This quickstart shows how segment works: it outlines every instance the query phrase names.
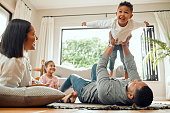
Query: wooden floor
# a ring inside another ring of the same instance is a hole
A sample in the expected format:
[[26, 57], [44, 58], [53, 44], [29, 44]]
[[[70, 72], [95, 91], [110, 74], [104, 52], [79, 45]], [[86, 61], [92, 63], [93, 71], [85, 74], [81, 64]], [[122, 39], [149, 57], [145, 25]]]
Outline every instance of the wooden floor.
[[[0, 108], [0, 113], [170, 113], [170, 109], [158, 110], [86, 110], [70, 109], [59, 109], [43, 108]], [[162, 102], [160, 103], [165, 103], [170, 104], [170, 101], [157, 101], [158, 103]]]
[[86, 110], [70, 109], [58, 109], [42, 108], [0, 108], [0, 113], [170, 113], [170, 109], [162, 110]]

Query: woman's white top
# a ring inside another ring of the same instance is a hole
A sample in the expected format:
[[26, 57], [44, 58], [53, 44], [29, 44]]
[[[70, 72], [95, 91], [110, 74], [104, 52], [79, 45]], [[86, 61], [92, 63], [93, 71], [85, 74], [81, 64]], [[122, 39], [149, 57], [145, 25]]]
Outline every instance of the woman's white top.
[[4, 55], [0, 53], [0, 85], [16, 88], [17, 87], [24, 87], [32, 84], [32, 79], [30, 65], [29, 61], [26, 57], [18, 58], [12, 57], [14, 58], [9, 58]]

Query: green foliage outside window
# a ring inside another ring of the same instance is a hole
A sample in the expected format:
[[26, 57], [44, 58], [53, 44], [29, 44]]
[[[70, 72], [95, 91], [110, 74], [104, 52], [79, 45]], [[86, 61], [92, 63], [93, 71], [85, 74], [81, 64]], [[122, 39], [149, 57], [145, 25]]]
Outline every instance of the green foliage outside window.
[[90, 39], [73, 40], [75, 39], [67, 40], [62, 43], [62, 64], [67, 63], [73, 64], [76, 67], [74, 68], [87, 67], [85, 68], [90, 67], [95, 63], [97, 63], [101, 54], [103, 54], [104, 51], [108, 44], [108, 42], [103, 43], [101, 40], [101, 39], [95, 37]]

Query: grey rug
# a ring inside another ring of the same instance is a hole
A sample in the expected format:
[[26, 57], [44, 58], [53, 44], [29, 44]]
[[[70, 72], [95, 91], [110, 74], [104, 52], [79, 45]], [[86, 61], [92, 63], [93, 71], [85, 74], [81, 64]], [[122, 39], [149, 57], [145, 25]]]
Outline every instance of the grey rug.
[[158, 103], [154, 103], [149, 106], [150, 107], [145, 107], [129, 106], [124, 106], [112, 105], [108, 105], [92, 104], [76, 103], [50, 103], [52, 104], [48, 104], [46, 107], [50, 108], [61, 109], [79, 109], [94, 110], [151, 110], [166, 109], [170, 109], [170, 105], [166, 104]]

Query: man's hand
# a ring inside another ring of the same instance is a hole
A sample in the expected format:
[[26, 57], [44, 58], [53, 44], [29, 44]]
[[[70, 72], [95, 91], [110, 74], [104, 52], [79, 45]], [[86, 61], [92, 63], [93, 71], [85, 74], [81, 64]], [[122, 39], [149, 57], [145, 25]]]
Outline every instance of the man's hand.
[[86, 22], [84, 22], [83, 21], [82, 26], [86, 26]]
[[114, 47], [118, 41], [117, 39], [115, 40], [112, 36], [111, 32], [109, 32], [109, 36], [110, 42], [112, 46], [110, 46], [106, 49], [104, 53], [108, 55], [109, 56], [110, 56], [114, 48]]
[[120, 41], [120, 43], [121, 43], [124, 55], [125, 56], [129, 55], [130, 53], [129, 49], [127, 44], [132, 36], [131, 34], [130, 36], [128, 36], [125, 42]]
[[130, 34], [127, 38], [125, 42], [120, 41], [120, 42], [122, 46], [126, 46], [130, 39], [131, 39], [132, 35]]
[[149, 23], [146, 21], [143, 22], [147, 25], [145, 26], [149, 26]]
[[111, 30], [109, 33], [109, 38], [110, 42], [114, 47], [118, 42], [118, 37], [116, 40], [112, 37]]

